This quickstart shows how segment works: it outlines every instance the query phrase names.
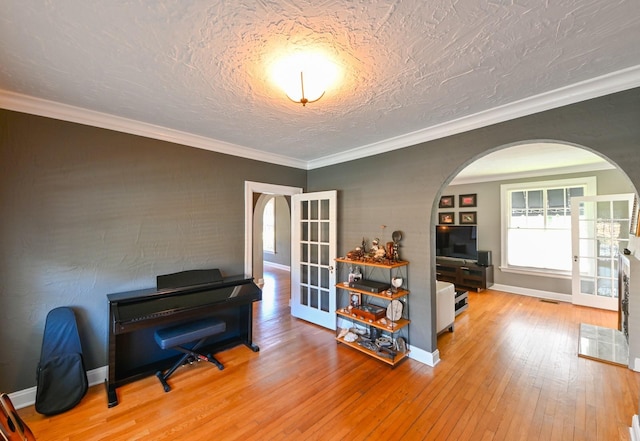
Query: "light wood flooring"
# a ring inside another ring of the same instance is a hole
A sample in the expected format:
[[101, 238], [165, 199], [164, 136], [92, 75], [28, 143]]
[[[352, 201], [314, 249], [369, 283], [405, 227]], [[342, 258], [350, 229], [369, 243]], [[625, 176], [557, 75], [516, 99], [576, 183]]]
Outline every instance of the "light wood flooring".
[[290, 317], [288, 302], [288, 272], [275, 271], [267, 276], [262, 303], [256, 305], [254, 341], [261, 347], [258, 354], [241, 345], [217, 355], [225, 365], [223, 372], [205, 362], [182, 368], [169, 380], [174, 389], [166, 394], [155, 376], [118, 388], [119, 406], [107, 408], [104, 386], [93, 386], [78, 407], [55, 417], [43, 417], [31, 407], [19, 411], [40, 441], [89, 440], [381, 440], [627, 440], [633, 414], [638, 414], [639, 374], [626, 368], [577, 357], [579, 323], [615, 327], [615, 313], [549, 302], [490, 290], [469, 295], [470, 308], [457, 317], [455, 332], [442, 334], [437, 341], [442, 361], [434, 368], [409, 359], [394, 368], [336, 342], [332, 332]]

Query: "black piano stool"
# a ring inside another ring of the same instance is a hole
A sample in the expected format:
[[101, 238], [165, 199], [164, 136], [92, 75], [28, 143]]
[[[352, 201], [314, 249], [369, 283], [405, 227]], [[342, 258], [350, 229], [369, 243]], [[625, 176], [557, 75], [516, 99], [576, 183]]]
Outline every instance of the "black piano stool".
[[[185, 353], [171, 368], [164, 373], [160, 370], [156, 374], [164, 388], [165, 392], [169, 392], [171, 389], [166, 380], [174, 373], [176, 369], [184, 364], [188, 361], [197, 361], [201, 360], [210, 362], [216, 365], [221, 371], [225, 367], [214, 357], [210, 353], [206, 354], [197, 352], [197, 349], [202, 346], [209, 337], [225, 332], [226, 328], [225, 322], [215, 318], [209, 318], [200, 320], [157, 330], [154, 336], [157, 343], [162, 350], [173, 349]], [[192, 343], [196, 343], [190, 349], [185, 346]]]

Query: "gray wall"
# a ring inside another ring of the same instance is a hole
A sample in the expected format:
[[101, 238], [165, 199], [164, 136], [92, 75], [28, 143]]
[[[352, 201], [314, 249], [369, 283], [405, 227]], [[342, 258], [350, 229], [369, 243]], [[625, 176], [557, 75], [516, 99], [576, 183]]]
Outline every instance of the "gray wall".
[[56, 306], [72, 306], [78, 310], [87, 370], [106, 365], [107, 319], [106, 294], [155, 286], [155, 276], [187, 269], [220, 268], [224, 275], [243, 274], [244, 268], [244, 180], [302, 187], [306, 185], [306, 171], [298, 170], [96, 128], [7, 111], [0, 111], [0, 371], [0, 390], [10, 392], [34, 386], [46, 313]]
[[308, 191], [339, 189], [339, 209], [340, 219], [338, 228], [339, 254], [343, 254], [361, 242], [362, 236], [370, 238], [380, 236], [380, 225], [387, 225], [385, 236], [380, 239], [389, 240], [392, 230], [402, 230], [404, 235], [400, 251], [402, 258], [410, 261], [409, 275], [411, 327], [410, 332], [411, 344], [430, 352], [436, 350], [436, 337], [431, 325], [435, 320], [435, 281], [434, 272], [435, 266], [433, 226], [436, 222], [437, 201], [452, 178], [469, 163], [492, 151], [521, 142], [545, 140], [574, 143], [607, 157], [630, 178], [636, 190], [640, 184], [640, 88], [529, 116], [387, 153], [310, 171], [308, 175]]
[[[625, 193], [632, 193], [636, 192], [625, 174], [616, 169], [583, 173], [552, 175], [543, 177], [469, 184], [449, 186], [444, 190], [443, 194], [456, 196], [456, 209], [439, 209], [439, 211], [456, 211], [456, 223], [458, 223], [458, 211], [478, 211], [478, 250], [491, 250], [494, 268], [494, 282], [498, 284], [564, 294], [571, 294], [571, 279], [517, 274], [500, 271], [501, 251], [500, 185], [521, 182], [532, 182], [553, 179], [566, 179], [587, 176], [595, 176], [597, 180], [597, 195]], [[477, 193], [478, 207], [466, 209], [458, 208], [458, 195], [470, 193]]]
[[306, 172], [124, 134], [7, 111], [0, 111], [0, 319], [0, 390], [13, 391], [35, 386], [35, 374], [46, 313], [55, 306], [66, 305], [78, 307], [89, 369], [106, 365], [107, 293], [154, 286], [156, 275], [191, 268], [219, 267], [225, 274], [242, 273], [244, 241], [244, 180], [308, 188], [308, 191], [338, 189], [338, 248], [341, 255], [361, 242], [363, 236], [389, 240], [392, 230], [404, 231], [399, 255], [411, 262], [409, 269], [411, 328], [411, 344], [429, 352], [436, 350], [436, 337], [431, 328], [434, 321], [434, 239], [431, 233], [436, 220], [437, 200], [453, 176], [476, 158], [501, 147], [529, 140], [554, 140], [576, 143], [608, 157], [628, 175], [636, 189], [640, 184], [640, 88], [379, 155]]

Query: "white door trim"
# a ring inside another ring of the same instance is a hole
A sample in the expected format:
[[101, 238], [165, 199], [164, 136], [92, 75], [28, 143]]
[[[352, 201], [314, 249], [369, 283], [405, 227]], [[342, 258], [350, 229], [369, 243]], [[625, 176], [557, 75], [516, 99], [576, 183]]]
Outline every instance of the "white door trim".
[[244, 272], [246, 276], [253, 277], [253, 227], [254, 221], [253, 198], [254, 193], [274, 194], [288, 196], [304, 192], [302, 188], [249, 181], [245, 181], [245, 240], [244, 263]]

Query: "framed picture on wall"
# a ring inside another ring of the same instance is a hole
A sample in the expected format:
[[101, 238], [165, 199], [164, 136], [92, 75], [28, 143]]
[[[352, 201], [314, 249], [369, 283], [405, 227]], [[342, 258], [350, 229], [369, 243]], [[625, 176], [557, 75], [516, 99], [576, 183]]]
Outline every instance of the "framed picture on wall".
[[459, 206], [462, 207], [476, 207], [477, 205], [477, 195], [475, 194], [467, 194], [465, 195], [460, 195], [459, 198]]
[[445, 196], [441, 196], [439, 203], [439, 208], [454, 208], [455, 206], [455, 199], [453, 195], [449, 195]]
[[477, 222], [477, 212], [460, 212], [459, 215], [459, 223], [462, 224], [476, 224]]
[[441, 212], [443, 213], [439, 213], [439, 224], [454, 224], [455, 218], [455, 213], [453, 212]]

